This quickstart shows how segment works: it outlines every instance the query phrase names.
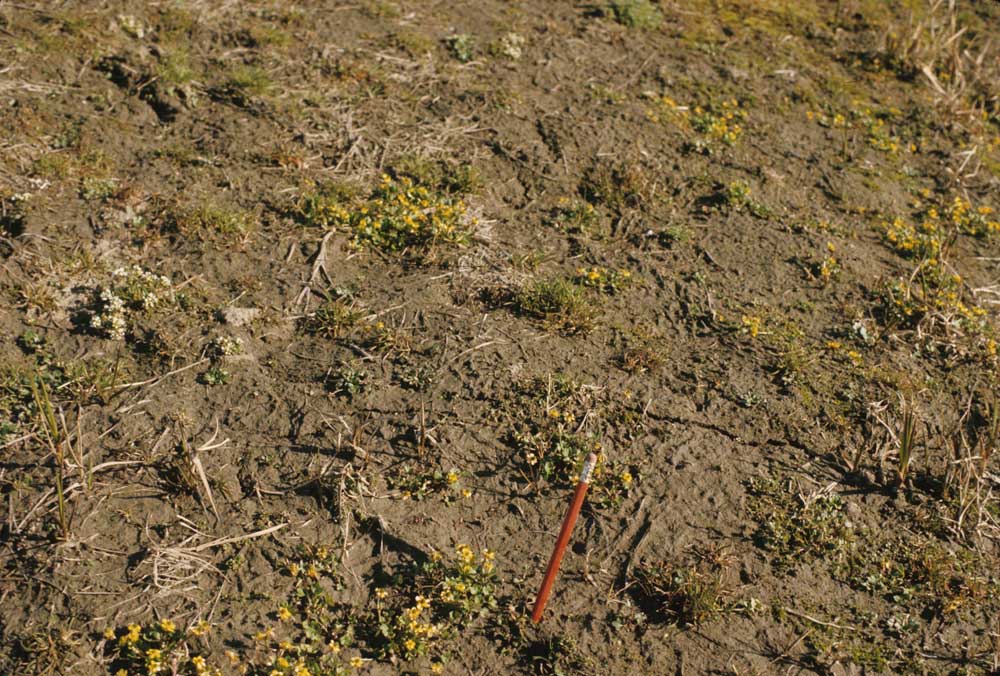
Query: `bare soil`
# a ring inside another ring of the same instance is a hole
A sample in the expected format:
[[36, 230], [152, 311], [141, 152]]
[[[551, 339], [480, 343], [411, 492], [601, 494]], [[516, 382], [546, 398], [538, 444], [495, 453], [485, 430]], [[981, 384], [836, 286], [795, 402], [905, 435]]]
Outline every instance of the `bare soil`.
[[[470, 674], [1000, 674], [1000, 633], [997, 314], [1000, 297], [1000, 115], [995, 82], [932, 65], [937, 89], [894, 41], [934, 12], [919, 3], [723, 1], [600, 4], [557, 2], [119, 2], [0, 3], [0, 498], [0, 672], [14, 674], [244, 674], [425, 673]], [[526, 619], [586, 451], [600, 451], [601, 466], [542, 624]], [[958, 43], [973, 50], [1000, 22], [997, 3], [957, 3]], [[455, 224], [424, 239], [393, 208]], [[410, 608], [431, 631], [404, 628]], [[401, 222], [398, 247], [378, 238]], [[361, 225], [372, 213], [384, 218], [377, 234]]]

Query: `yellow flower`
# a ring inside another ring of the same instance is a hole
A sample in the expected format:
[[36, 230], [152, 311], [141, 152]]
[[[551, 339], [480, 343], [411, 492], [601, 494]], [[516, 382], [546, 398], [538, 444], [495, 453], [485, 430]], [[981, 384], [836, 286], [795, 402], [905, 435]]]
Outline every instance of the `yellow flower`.
[[294, 577], [298, 576], [300, 572], [300, 567], [294, 563], [290, 565], [288, 569], [290, 574]]
[[210, 626], [208, 622], [204, 620], [200, 620], [193, 626], [189, 629], [190, 633], [194, 636], [202, 636], [206, 634], [210, 631]]
[[341, 648], [340, 644], [335, 640], [331, 639], [327, 644], [328, 651], [334, 654], [338, 654], [340, 652]]
[[113, 640], [116, 635], [115, 629], [110, 627], [109, 627], [104, 630], [103, 635], [106, 640]]
[[275, 663], [280, 669], [287, 669], [290, 665], [289, 661], [283, 657], [279, 657]]
[[408, 639], [404, 642], [404, 646], [407, 651], [413, 651], [416, 647], [416, 642], [412, 639]]
[[360, 656], [356, 656], [350, 659], [350, 665], [355, 668], [359, 668], [363, 665], [364, 661]]
[[230, 650], [226, 650], [224, 653], [230, 662], [231, 665], [235, 665], [239, 663], [240, 659], [238, 655], [234, 651]]
[[131, 624], [127, 626], [128, 633], [119, 639], [119, 645], [130, 645], [135, 643], [139, 640], [141, 631], [141, 625], [135, 624]]
[[159, 625], [161, 629], [165, 632], [169, 633], [173, 633], [176, 629], [175, 623], [168, 619], [162, 619]]
[[451, 469], [448, 473], [446, 477], [448, 484], [452, 484], [456, 483], [459, 479], [459, 475], [457, 471]]
[[627, 487], [630, 485], [633, 480], [632, 475], [627, 470], [621, 474], [621, 480], [623, 484]]
[[287, 607], [283, 606], [278, 609], [278, 618], [282, 621], [287, 621], [292, 618], [293, 615]]
[[438, 662], [434, 662], [430, 668], [432, 673], [439, 674], [443, 672], [443, 664]]
[[470, 498], [472, 495], [472, 491], [469, 489], [463, 489], [461, 492], [461, 496], [466, 499]]

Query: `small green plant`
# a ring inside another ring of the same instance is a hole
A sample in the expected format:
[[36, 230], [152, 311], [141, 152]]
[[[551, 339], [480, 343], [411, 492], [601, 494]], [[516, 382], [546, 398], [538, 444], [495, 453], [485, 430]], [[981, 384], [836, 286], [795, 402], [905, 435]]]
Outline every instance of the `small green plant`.
[[491, 52], [496, 55], [505, 57], [514, 61], [519, 60], [522, 56], [525, 43], [525, 38], [517, 33], [509, 32], [490, 45]]
[[307, 332], [331, 339], [341, 338], [357, 326], [361, 320], [362, 314], [356, 306], [339, 298], [333, 298], [325, 301], [315, 312], [301, 320], [301, 326]]
[[251, 214], [243, 210], [209, 205], [203, 205], [174, 216], [172, 225], [180, 234], [201, 239], [217, 236], [228, 237], [247, 237], [255, 230], [256, 226], [255, 220]]
[[452, 469], [446, 472], [438, 470], [428, 472], [419, 470], [409, 466], [403, 466], [387, 476], [387, 483], [391, 489], [398, 490], [403, 499], [423, 500], [429, 496], [439, 495], [444, 503], [451, 503], [464, 493], [460, 487], [461, 474], [458, 470]]
[[595, 309], [593, 299], [589, 298], [582, 288], [570, 280], [563, 278], [537, 279], [527, 283], [516, 292], [514, 298], [516, 310], [523, 315], [542, 321], [545, 325], [566, 334], [585, 333], [592, 329], [595, 324], [597, 313]]
[[437, 192], [418, 184], [406, 176], [397, 181], [385, 174], [381, 183], [368, 200], [350, 208], [332, 205], [324, 211], [323, 220], [336, 228], [345, 230], [352, 238], [352, 245], [358, 249], [372, 248], [388, 252], [401, 252], [411, 249], [426, 251], [438, 245], [460, 245], [468, 242], [475, 219], [468, 217], [465, 202], [451, 195]]
[[733, 591], [730, 576], [733, 559], [720, 549], [708, 548], [702, 550], [694, 549], [686, 562], [642, 562], [636, 569], [636, 583], [633, 593], [645, 614], [654, 622], [670, 622], [685, 626], [699, 626], [707, 623], [734, 607], [732, 600]]
[[779, 571], [789, 570], [800, 561], [807, 561], [819, 556], [843, 554], [854, 537], [853, 531], [846, 518], [846, 506], [842, 498], [832, 493], [818, 492], [811, 495], [803, 495], [795, 491], [790, 479], [782, 481], [772, 478], [755, 478], [748, 483], [749, 497], [747, 505], [749, 513], [759, 521], [755, 539], [758, 545], [774, 553], [773, 563]]
[[736, 181], [727, 185], [721, 194], [720, 199], [721, 203], [732, 212], [740, 212], [745, 210], [755, 217], [760, 218], [768, 218], [770, 215], [770, 210], [765, 206], [752, 198], [750, 187], [745, 183], [741, 181]]
[[44, 437], [54, 458], [54, 479], [57, 502], [58, 525], [61, 538], [65, 541], [69, 539], [69, 522], [66, 507], [63, 479], [65, 452], [64, 438], [56, 419], [51, 401], [47, 384], [41, 377], [36, 377], [31, 380], [32, 394], [36, 410], [40, 418], [39, 428], [44, 432]]
[[196, 74], [190, 63], [190, 54], [184, 49], [173, 49], [162, 56], [156, 68], [157, 80], [163, 83], [168, 91], [173, 92], [185, 87], [195, 78]]
[[349, 207], [357, 198], [357, 192], [352, 186], [345, 184], [330, 184], [310, 193], [303, 195], [295, 206], [293, 214], [306, 226], [328, 230], [349, 219]]
[[646, 171], [636, 164], [597, 162], [588, 169], [579, 188], [581, 196], [591, 204], [604, 205], [617, 211], [639, 207], [651, 199], [651, 181]]
[[397, 588], [394, 593], [384, 587], [376, 588], [372, 615], [367, 624], [378, 628], [372, 641], [381, 658], [411, 660], [432, 654], [439, 649], [440, 642], [474, 620], [496, 609], [496, 576], [493, 552], [484, 548], [478, 555], [467, 544], [460, 544], [456, 546], [454, 559], [447, 562], [438, 552], [433, 552], [430, 558], [417, 566], [412, 578], [412, 584]]
[[595, 289], [605, 294], [613, 295], [618, 293], [631, 283], [632, 279], [631, 271], [625, 270], [614, 270], [596, 266], [588, 268], [578, 268], [576, 272], [576, 282], [584, 286]]
[[917, 418], [912, 404], [903, 400], [901, 422], [897, 440], [897, 449], [898, 459], [896, 471], [896, 485], [900, 486], [906, 482], [917, 441]]
[[118, 188], [118, 180], [113, 178], [85, 177], [81, 181], [80, 196], [87, 201], [96, 201], [105, 200], [114, 195]]
[[611, 11], [616, 21], [629, 28], [648, 29], [656, 28], [661, 23], [663, 18], [662, 13], [656, 4], [650, 0], [613, 0], [610, 4]]
[[341, 366], [327, 377], [326, 385], [328, 390], [334, 394], [344, 396], [350, 399], [364, 391], [368, 378], [368, 373], [356, 365], [348, 363]]
[[653, 102], [653, 108], [647, 110], [647, 116], [651, 121], [669, 124], [699, 135], [696, 140], [689, 144], [689, 148], [710, 156], [720, 146], [734, 146], [743, 135], [743, 123], [747, 118], [747, 112], [743, 104], [735, 98], [718, 101], [710, 101], [702, 105], [687, 106], [681, 105], [669, 96], [648, 92], [645, 97]]
[[211, 342], [210, 351], [213, 356], [218, 358], [221, 357], [233, 356], [242, 354], [244, 350], [244, 344], [242, 339], [238, 337], [222, 336], [218, 336]]
[[607, 458], [601, 451], [601, 444], [589, 437], [569, 430], [573, 418], [571, 414], [550, 408], [543, 421], [537, 422], [529, 428], [514, 433], [512, 437], [517, 453], [515, 457], [516, 466], [524, 478], [537, 485], [570, 486], [576, 482], [580, 468], [586, 456], [591, 452], [598, 453], [598, 462], [592, 474], [588, 504], [598, 508], [616, 508], [622, 503], [634, 486], [635, 477], [628, 467]]
[[244, 106], [249, 104], [253, 98], [264, 96], [272, 89], [272, 77], [264, 70], [256, 66], [248, 65], [242, 65], [232, 69], [224, 83], [218, 91], [221, 96], [228, 99], [237, 105]]
[[466, 34], [459, 34], [448, 37], [445, 42], [448, 48], [455, 59], [462, 63], [467, 63], [473, 59], [475, 42], [473, 36]]
[[201, 374], [201, 382], [206, 385], [213, 386], [223, 385], [228, 383], [231, 377], [230, 371], [218, 366], [213, 366]]
[[284, 571], [293, 586], [272, 615], [272, 624], [253, 635], [254, 649], [241, 656], [227, 650], [231, 664], [238, 664], [241, 658], [245, 658], [251, 674], [293, 676], [300, 674], [346, 674], [349, 668], [357, 669], [365, 662], [358, 653], [353, 617], [333, 597], [332, 593], [344, 587], [340, 573], [340, 563], [327, 546], [307, 544], [299, 547], [294, 555], [284, 561]]
[[151, 312], [165, 303], [173, 302], [171, 283], [167, 277], [155, 274], [136, 265], [118, 268], [112, 273], [110, 283], [99, 289], [90, 314], [89, 327], [112, 340], [123, 340], [130, 325], [138, 316]]
[[664, 351], [658, 340], [653, 339], [635, 341], [624, 349], [618, 361], [622, 369], [633, 374], [638, 374], [658, 371], [665, 362]]
[[184, 631], [170, 619], [162, 619], [157, 622], [145, 625], [129, 624], [125, 629], [107, 628], [103, 633], [106, 656], [111, 660], [110, 673], [117, 675], [174, 673], [195, 676], [213, 676], [221, 673], [218, 667], [212, 665], [198, 652], [207, 652], [208, 646], [203, 639], [211, 629], [207, 622], [199, 621]]
[[599, 218], [597, 211], [591, 203], [575, 200], [565, 197], [559, 198], [558, 206], [553, 210], [552, 219], [555, 224], [567, 233], [574, 234], [581, 234], [587, 236], [595, 236]]

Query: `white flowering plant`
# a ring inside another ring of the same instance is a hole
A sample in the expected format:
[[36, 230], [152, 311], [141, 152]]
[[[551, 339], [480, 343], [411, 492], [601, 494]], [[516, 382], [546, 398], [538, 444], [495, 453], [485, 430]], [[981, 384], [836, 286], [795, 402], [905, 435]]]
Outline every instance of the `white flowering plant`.
[[113, 271], [109, 284], [99, 289], [89, 321], [89, 327], [111, 340], [124, 340], [131, 323], [138, 316], [152, 311], [164, 303], [173, 301], [171, 283], [168, 278], [144, 269], [137, 265], [121, 267]]

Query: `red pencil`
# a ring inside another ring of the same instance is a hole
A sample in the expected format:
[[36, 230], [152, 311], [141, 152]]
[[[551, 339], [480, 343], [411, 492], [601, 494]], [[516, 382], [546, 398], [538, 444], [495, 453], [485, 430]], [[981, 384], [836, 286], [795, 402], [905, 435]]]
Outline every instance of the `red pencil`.
[[565, 517], [554, 549], [548, 564], [544, 578], [533, 608], [532, 619], [533, 623], [539, 623], [556, 577], [560, 564], [585, 497], [589, 484], [590, 478], [597, 461], [597, 455], [591, 452], [585, 461], [568, 511]]

